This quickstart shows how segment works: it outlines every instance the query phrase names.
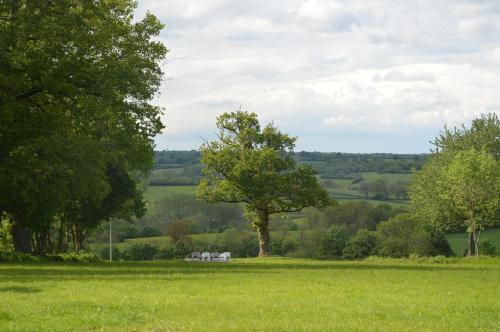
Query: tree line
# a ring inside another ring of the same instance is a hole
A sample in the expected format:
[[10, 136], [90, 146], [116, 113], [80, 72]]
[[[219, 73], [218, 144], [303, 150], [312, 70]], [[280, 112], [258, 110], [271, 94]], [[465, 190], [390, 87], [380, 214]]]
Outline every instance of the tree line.
[[406, 200], [408, 199], [408, 189], [411, 181], [399, 180], [391, 182], [383, 178], [379, 178], [372, 181], [363, 180], [357, 184], [356, 188], [361, 193], [367, 198], [375, 199], [380, 200], [387, 200], [391, 199]]
[[[355, 180], [359, 173], [367, 172], [388, 173], [410, 173], [414, 169], [421, 169], [428, 155], [424, 154], [393, 154], [375, 153], [371, 154], [308, 152], [303, 151], [297, 152], [292, 151], [290, 154], [297, 162], [311, 165], [322, 179], [343, 178]], [[150, 185], [197, 185], [201, 179], [202, 173], [201, 155], [199, 151], [164, 151], [155, 151], [155, 170], [148, 180]]]

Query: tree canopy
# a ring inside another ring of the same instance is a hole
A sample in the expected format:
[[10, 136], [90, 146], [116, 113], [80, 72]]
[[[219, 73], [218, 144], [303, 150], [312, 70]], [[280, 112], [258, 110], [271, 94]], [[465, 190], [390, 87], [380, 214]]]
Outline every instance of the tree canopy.
[[82, 234], [73, 240], [81, 244], [85, 229], [90, 229], [102, 220], [116, 215], [127, 216], [141, 213], [141, 196], [136, 185], [137, 175], [148, 173], [153, 161], [153, 138], [163, 127], [160, 118], [162, 109], [149, 103], [158, 90], [162, 78], [161, 62], [167, 51], [164, 45], [154, 39], [164, 26], [149, 12], [141, 21], [132, 20], [136, 2], [129, 0], [97, 1], [70, 0], [56, 1], [0, 1], [0, 125], [0, 210], [10, 214], [14, 222], [12, 229], [17, 251], [31, 251], [30, 244], [34, 243], [41, 254], [49, 243], [49, 228], [57, 226], [61, 233]]
[[500, 160], [500, 122], [496, 114], [489, 114], [474, 120], [470, 128], [463, 127], [452, 131], [445, 128], [443, 132], [434, 142], [436, 148], [424, 168], [414, 174], [413, 183], [410, 188], [411, 206], [412, 213], [416, 218], [434, 223], [447, 230], [455, 230], [466, 229], [469, 234], [469, 244], [468, 255], [478, 254], [477, 250], [480, 231], [486, 226], [491, 226], [500, 222]]
[[314, 169], [307, 165], [298, 165], [291, 154], [297, 139], [279, 131], [272, 123], [261, 128], [256, 114], [241, 111], [226, 113], [218, 117], [217, 124], [219, 131], [217, 140], [205, 143], [201, 148], [202, 162], [204, 166], [203, 172], [204, 176], [199, 184], [199, 195], [210, 201], [220, 201], [246, 204], [247, 215], [252, 221], [259, 234], [260, 252], [261, 256], [269, 254], [269, 215], [278, 213], [297, 212], [308, 206], [327, 206], [330, 202], [327, 193], [320, 187], [316, 178]]

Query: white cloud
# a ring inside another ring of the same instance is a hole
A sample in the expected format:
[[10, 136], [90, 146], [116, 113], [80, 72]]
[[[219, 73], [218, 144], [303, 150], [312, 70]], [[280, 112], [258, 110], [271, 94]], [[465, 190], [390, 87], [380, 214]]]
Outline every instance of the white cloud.
[[215, 117], [223, 112], [236, 110], [241, 103], [245, 109], [256, 112], [266, 121], [273, 121], [285, 130], [299, 137], [299, 147], [318, 150], [367, 151], [426, 151], [430, 140], [444, 124], [453, 125], [468, 121], [482, 112], [499, 112], [500, 62], [500, 5], [497, 1], [447, 0], [438, 1], [354, 0], [349, 1], [315, 0], [286, 0], [265, 1], [207, 0], [166, 1], [139, 0], [138, 16], [148, 9], [160, 18], [167, 27], [160, 37], [170, 49], [169, 59], [164, 68], [167, 78], [157, 103], [166, 107], [166, 132], [160, 141], [160, 148], [187, 148], [182, 142], [195, 142], [199, 136], [208, 136], [215, 131]]

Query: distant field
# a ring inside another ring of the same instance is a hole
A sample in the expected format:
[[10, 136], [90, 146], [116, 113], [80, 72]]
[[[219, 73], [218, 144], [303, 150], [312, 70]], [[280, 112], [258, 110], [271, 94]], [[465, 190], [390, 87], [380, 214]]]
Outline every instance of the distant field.
[[[457, 256], [462, 256], [467, 247], [467, 233], [454, 233], [452, 234], [448, 234], [446, 237], [452, 249]], [[496, 228], [498, 229], [493, 229], [485, 230], [481, 232], [480, 241], [488, 241], [492, 243], [500, 254], [500, 228]]]
[[[352, 201], [365, 201], [374, 204], [388, 204], [394, 207], [405, 207], [408, 201], [390, 200], [386, 201], [366, 199], [363, 194], [356, 190], [352, 190], [348, 188], [353, 180], [339, 179], [332, 179], [336, 186], [336, 188], [328, 189], [328, 191], [332, 197], [341, 203]], [[163, 197], [178, 194], [190, 194], [195, 195], [198, 186], [148, 186], [144, 196], [147, 202], [148, 215], [154, 215], [156, 211], [156, 203]], [[409, 176], [406, 174], [388, 174], [389, 176], [400, 177], [404, 175]], [[377, 174], [385, 177], [386, 174]], [[363, 173], [367, 175], [372, 173]]]
[[382, 178], [382, 179], [386, 179], [390, 182], [401, 181], [410, 181], [411, 177], [411, 174], [407, 173], [386, 173], [368, 172], [364, 172], [366, 173], [361, 173], [364, 180], [369, 181], [374, 181], [374, 180]]
[[0, 331], [497, 331], [500, 324], [500, 259], [462, 259], [446, 264], [419, 263], [415, 261], [381, 260], [377, 261], [323, 261], [292, 259], [267, 258], [263, 259], [239, 259], [231, 263], [192, 263], [177, 261], [78, 264], [60, 263], [12, 263], [0, 265]]
[[147, 202], [147, 214], [151, 215], [155, 214], [156, 210], [156, 202], [160, 201], [164, 197], [171, 195], [182, 194], [189, 194], [196, 195], [197, 186], [148, 186], [146, 191], [144, 195]]

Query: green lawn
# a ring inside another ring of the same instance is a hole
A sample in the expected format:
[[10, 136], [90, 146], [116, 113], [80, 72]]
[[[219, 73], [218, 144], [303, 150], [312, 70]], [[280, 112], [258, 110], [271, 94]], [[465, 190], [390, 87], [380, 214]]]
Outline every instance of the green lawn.
[[423, 264], [386, 260], [378, 262], [323, 261], [271, 258], [236, 260], [232, 263], [190, 263], [174, 261], [162, 261], [138, 263], [50, 264], [0, 264], [0, 331], [342, 331], [497, 331], [500, 324], [500, 260], [491, 259], [471, 260], [463, 259], [453, 264]]

